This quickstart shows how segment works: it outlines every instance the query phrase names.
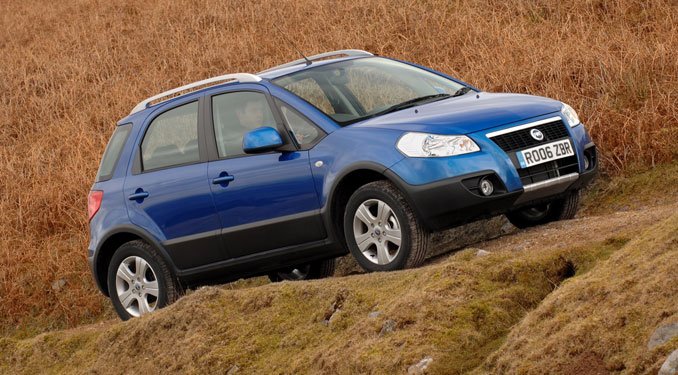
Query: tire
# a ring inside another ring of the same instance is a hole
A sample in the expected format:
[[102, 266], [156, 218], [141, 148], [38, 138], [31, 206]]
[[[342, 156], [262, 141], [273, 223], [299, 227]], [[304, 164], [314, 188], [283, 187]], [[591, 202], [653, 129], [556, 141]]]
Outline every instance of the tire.
[[522, 229], [539, 225], [554, 221], [573, 219], [578, 211], [580, 196], [580, 192], [576, 190], [567, 195], [565, 198], [559, 199], [546, 203], [529, 207], [516, 211], [510, 212], [505, 215], [510, 222], [515, 226]]
[[[376, 181], [365, 185], [356, 190], [350, 198], [347, 204], [344, 217], [344, 235], [350, 251], [360, 266], [368, 272], [381, 271], [389, 271], [416, 267], [422, 264], [427, 254], [430, 236], [416, 216], [414, 212], [399, 189], [388, 181]], [[400, 239], [398, 245], [398, 234]]]
[[[156, 249], [144, 241], [136, 240], [124, 244], [117, 249], [112, 258], [108, 268], [108, 289], [111, 300], [116, 311], [122, 320], [126, 320], [143, 315], [164, 307], [176, 301], [180, 295], [180, 286], [167, 265]], [[141, 267], [144, 271], [138, 272]]]
[[276, 271], [268, 274], [268, 276], [271, 282], [290, 281], [295, 281], [316, 279], [320, 279], [330, 277], [334, 275], [335, 267], [335, 259], [332, 258], [305, 264], [297, 267], [292, 267]]

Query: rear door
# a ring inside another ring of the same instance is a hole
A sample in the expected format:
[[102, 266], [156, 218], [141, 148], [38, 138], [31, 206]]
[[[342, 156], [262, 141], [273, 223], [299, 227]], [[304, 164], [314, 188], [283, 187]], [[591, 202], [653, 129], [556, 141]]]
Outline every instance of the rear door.
[[152, 118], [139, 140], [135, 152], [132, 171], [125, 180], [124, 189], [130, 220], [158, 237], [162, 242], [177, 267], [181, 269], [190, 268], [219, 261], [227, 258], [220, 241], [220, 224], [212, 199], [210, 187], [207, 177], [207, 154], [204, 140], [203, 127], [199, 126], [202, 100], [194, 100], [174, 107]]
[[[222, 226], [222, 241], [229, 255], [236, 258], [281, 248], [323, 240], [326, 236], [320, 215], [318, 198], [312, 179], [308, 151], [298, 149], [291, 139], [292, 135], [285, 127], [268, 92], [257, 90], [223, 92], [207, 98], [208, 113], [207, 130], [211, 152], [208, 172], [215, 204]], [[247, 132], [261, 126], [275, 127], [287, 143], [285, 151], [256, 154], [244, 154], [242, 147], [243, 136]], [[219, 182], [214, 179], [229, 176], [230, 181]]]

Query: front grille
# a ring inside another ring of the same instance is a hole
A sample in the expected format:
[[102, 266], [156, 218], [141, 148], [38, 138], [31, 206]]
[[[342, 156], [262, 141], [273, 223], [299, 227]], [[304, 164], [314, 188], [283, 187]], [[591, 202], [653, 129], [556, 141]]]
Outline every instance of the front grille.
[[[534, 146], [563, 138], [568, 136], [567, 128], [561, 119], [556, 121], [531, 127], [513, 132], [496, 136], [491, 138], [496, 144], [506, 152], [514, 151], [528, 147]], [[539, 129], [544, 135], [544, 139], [541, 141], [535, 140], [530, 134], [531, 129]]]
[[522, 169], [517, 169], [523, 185], [527, 185], [561, 176], [572, 173], [578, 172], [578, 161], [576, 156], [571, 156], [566, 158], [560, 159], [542, 164]]
[[[526, 168], [521, 168], [516, 157], [516, 152], [524, 149], [559, 140], [570, 137], [565, 123], [561, 120], [556, 120], [551, 122], [521, 129], [508, 133], [495, 136], [490, 138], [493, 141], [503, 150], [504, 150], [512, 161], [518, 172], [520, 178], [523, 185], [527, 185], [547, 180], [568, 174], [578, 172], [579, 168], [576, 155]], [[539, 129], [544, 135], [544, 139], [540, 141], [533, 138], [530, 133], [532, 129]]]

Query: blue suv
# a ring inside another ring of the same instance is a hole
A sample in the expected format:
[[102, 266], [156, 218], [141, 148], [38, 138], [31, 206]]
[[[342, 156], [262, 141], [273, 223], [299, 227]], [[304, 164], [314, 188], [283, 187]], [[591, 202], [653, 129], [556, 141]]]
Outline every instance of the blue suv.
[[350, 252], [366, 271], [386, 271], [418, 266], [424, 261], [431, 232], [504, 213], [518, 228], [574, 217], [581, 188], [591, 181], [597, 170], [596, 148], [572, 108], [556, 100], [527, 95], [486, 93], [447, 75], [425, 67], [356, 50], [343, 50], [312, 56], [254, 74], [229, 74], [180, 87], [141, 101], [116, 127], [107, 147], [88, 199], [90, 227], [89, 262], [98, 287], [109, 296], [122, 320], [142, 315], [174, 302], [186, 287], [266, 274], [274, 281], [328, 277], [334, 273], [334, 258]]

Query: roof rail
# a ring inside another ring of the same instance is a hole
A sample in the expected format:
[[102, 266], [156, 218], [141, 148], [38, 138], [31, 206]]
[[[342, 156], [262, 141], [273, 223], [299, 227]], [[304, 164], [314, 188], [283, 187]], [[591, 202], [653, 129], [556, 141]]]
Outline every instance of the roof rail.
[[130, 113], [130, 115], [142, 110], [148, 108], [150, 103], [156, 100], [187, 90], [213, 83], [224, 81], [234, 81], [243, 83], [250, 82], [257, 82], [262, 81], [260, 77], [256, 75], [247, 73], [237, 73], [233, 74], [227, 74], [195, 82], [170, 90], [166, 91], [154, 96], [148, 98], [142, 101], [135, 106]]
[[[357, 56], [373, 56], [373, 54], [369, 52], [361, 50], [353, 49], [349, 49], [345, 50], [338, 50], [319, 54], [308, 57], [308, 61], [313, 61], [333, 56], [341, 55], [345, 55], [350, 57]], [[265, 73], [271, 71], [307, 63], [307, 60], [302, 58], [297, 60], [270, 68], [267, 69], [256, 74]]]

